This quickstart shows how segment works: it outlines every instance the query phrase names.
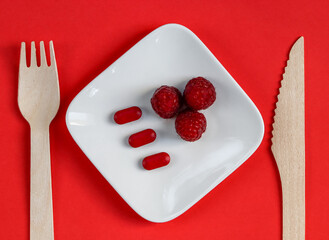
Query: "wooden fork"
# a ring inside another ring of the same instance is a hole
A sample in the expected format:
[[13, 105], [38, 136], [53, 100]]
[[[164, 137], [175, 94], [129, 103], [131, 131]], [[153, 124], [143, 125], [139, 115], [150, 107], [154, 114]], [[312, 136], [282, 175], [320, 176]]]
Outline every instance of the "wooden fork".
[[30, 67], [27, 67], [26, 60], [26, 51], [24, 41], [21, 45], [21, 50], [19, 70], [18, 99], [19, 108], [22, 114], [29, 124], [31, 133], [31, 167], [30, 172], [31, 176], [30, 189], [30, 240], [54, 240], [52, 196], [49, 134], [49, 126], [58, 111], [60, 98], [59, 97], [59, 87], [57, 70], [53, 44], [50, 40], [50, 66], [47, 65], [44, 43], [40, 41], [40, 66], [37, 66], [35, 42], [31, 42], [31, 60]]

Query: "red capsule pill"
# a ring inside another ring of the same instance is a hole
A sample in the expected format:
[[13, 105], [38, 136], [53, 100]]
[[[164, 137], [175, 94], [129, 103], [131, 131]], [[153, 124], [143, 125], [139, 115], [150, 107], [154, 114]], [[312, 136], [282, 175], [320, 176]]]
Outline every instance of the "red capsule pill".
[[136, 148], [147, 144], [153, 142], [156, 138], [156, 132], [152, 129], [147, 129], [142, 131], [141, 131], [131, 135], [128, 140], [130, 146]]
[[140, 108], [136, 106], [134, 106], [129, 108], [128, 108], [118, 111], [114, 114], [114, 121], [118, 124], [123, 124], [134, 121], [138, 120], [142, 115], [142, 112]]
[[164, 152], [161, 152], [156, 154], [148, 156], [144, 158], [142, 163], [143, 167], [147, 170], [151, 170], [168, 165], [170, 161], [170, 157], [168, 153]]

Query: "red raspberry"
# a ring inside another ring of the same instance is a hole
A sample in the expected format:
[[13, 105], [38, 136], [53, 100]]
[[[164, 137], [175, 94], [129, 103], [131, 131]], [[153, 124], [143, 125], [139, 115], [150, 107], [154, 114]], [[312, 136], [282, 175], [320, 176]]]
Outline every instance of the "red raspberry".
[[178, 89], [177, 88], [164, 85], [157, 89], [154, 93], [152, 98], [151, 99], [151, 104], [154, 110], [160, 117], [165, 118], [171, 118], [175, 116], [178, 112], [178, 111], [182, 104], [182, 96]]
[[180, 113], [179, 114], [176, 119], [175, 124], [176, 131], [182, 139], [192, 142], [197, 140], [201, 138], [202, 134], [205, 132], [207, 124], [205, 116], [203, 114], [196, 111], [191, 110], [187, 110]]
[[205, 109], [212, 105], [216, 99], [216, 92], [214, 87], [212, 83], [206, 79], [202, 77], [196, 77], [198, 78], [191, 79], [187, 84], [184, 91], [184, 98], [186, 103], [190, 108], [194, 110], [198, 110]]

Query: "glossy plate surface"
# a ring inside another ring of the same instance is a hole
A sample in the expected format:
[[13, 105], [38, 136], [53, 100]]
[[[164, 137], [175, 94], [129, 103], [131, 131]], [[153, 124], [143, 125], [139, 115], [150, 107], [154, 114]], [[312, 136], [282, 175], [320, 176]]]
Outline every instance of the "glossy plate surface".
[[[130, 206], [142, 217], [152, 222], [165, 222], [179, 216], [199, 200], [241, 165], [257, 148], [261, 142], [264, 132], [263, 120], [257, 108], [226, 70], [200, 40], [188, 28], [175, 24], [168, 24], [157, 29], [145, 37], [84, 88], [74, 99], [68, 108], [66, 118], [67, 126], [72, 136], [82, 150], [99, 171]], [[188, 80], [201, 75], [213, 83], [217, 92], [217, 99], [213, 106], [204, 111], [208, 124], [207, 130], [200, 140], [192, 143], [181, 140], [175, 132], [174, 120], [165, 120], [158, 117], [151, 108], [150, 99], [155, 89], [162, 85], [177, 86], [182, 92]], [[117, 110], [136, 105], [144, 111], [141, 120], [122, 125], [114, 124], [113, 115]], [[157, 133], [157, 139], [152, 143], [136, 149], [129, 146], [127, 140], [130, 135], [147, 128], [153, 128]], [[141, 164], [143, 158], [158, 152], [168, 152], [172, 159], [168, 166], [150, 171], [144, 170]]]

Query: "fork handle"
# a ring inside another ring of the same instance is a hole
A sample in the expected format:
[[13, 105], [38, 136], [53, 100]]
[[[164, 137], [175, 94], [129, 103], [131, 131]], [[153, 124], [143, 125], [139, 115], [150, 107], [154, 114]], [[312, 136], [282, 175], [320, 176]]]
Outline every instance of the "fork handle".
[[31, 167], [30, 171], [31, 176], [30, 187], [30, 240], [54, 240], [53, 219], [52, 194], [51, 179], [50, 149], [49, 140], [49, 126], [45, 127], [31, 127]]

